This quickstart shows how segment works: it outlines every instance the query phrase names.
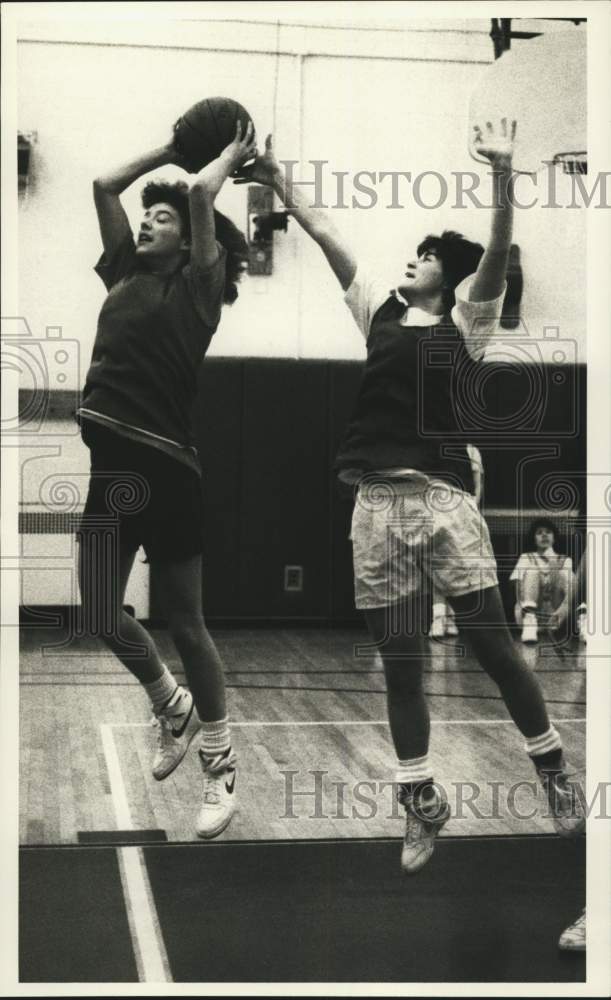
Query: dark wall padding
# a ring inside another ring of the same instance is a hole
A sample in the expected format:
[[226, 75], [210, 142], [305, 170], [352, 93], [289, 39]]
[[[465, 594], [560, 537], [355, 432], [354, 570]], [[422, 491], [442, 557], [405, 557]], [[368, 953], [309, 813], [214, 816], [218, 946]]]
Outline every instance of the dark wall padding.
[[[333, 622], [360, 619], [354, 612], [349, 531], [352, 504], [350, 491], [340, 489], [331, 467], [358, 390], [363, 366], [358, 362], [263, 359], [212, 358], [202, 365], [196, 415], [197, 437], [205, 471], [205, 502], [204, 607], [207, 619], [306, 619]], [[575, 507], [585, 511], [585, 366], [544, 366], [535, 375], [521, 368], [494, 365], [482, 381], [483, 416], [477, 429], [473, 413], [469, 437], [482, 450], [486, 471], [486, 507], [512, 511], [542, 507], [546, 497], [548, 511], [564, 482]], [[284, 566], [303, 566], [303, 592], [284, 591]], [[163, 619], [153, 580], [151, 617]], [[507, 537], [499, 538], [500, 555], [507, 550]]]

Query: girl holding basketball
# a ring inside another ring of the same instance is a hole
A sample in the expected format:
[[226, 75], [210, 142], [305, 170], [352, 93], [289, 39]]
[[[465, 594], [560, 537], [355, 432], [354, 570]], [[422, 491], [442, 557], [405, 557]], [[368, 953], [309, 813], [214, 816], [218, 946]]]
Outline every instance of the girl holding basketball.
[[242, 172], [238, 184], [254, 181], [272, 186], [303, 229], [320, 247], [345, 294], [345, 300], [367, 342], [367, 359], [358, 399], [336, 462], [340, 477], [356, 486], [352, 531], [356, 603], [381, 654], [386, 678], [389, 722], [397, 757], [398, 795], [406, 810], [406, 828], [401, 865], [407, 874], [419, 870], [432, 854], [436, 835], [449, 818], [449, 806], [442, 789], [434, 784], [429, 755], [430, 719], [423, 687], [425, 648], [422, 585], [424, 575], [454, 609], [460, 627], [486, 672], [496, 683], [544, 785], [559, 834], [577, 835], [585, 824], [566, 774], [559, 734], [549, 720], [539, 684], [514, 645], [505, 620], [488, 530], [473, 496], [473, 476], [460, 421], [461, 395], [466, 399], [475, 374], [500, 317], [512, 228], [512, 157], [515, 126], [503, 121], [499, 128], [476, 129], [476, 150], [491, 162], [494, 190], [490, 239], [486, 249], [452, 232], [426, 237], [407, 264], [403, 280], [394, 292], [362, 268], [325, 211], [311, 207], [302, 191], [288, 183], [267, 139], [265, 153]]
[[[93, 188], [104, 253], [96, 268], [108, 292], [99, 317], [97, 333], [78, 417], [91, 457], [90, 486], [80, 529], [79, 578], [86, 629], [101, 637], [148, 693], [158, 731], [158, 747], [153, 766], [153, 777], [162, 780], [179, 764], [196, 733], [204, 775], [203, 801], [196, 825], [201, 837], [215, 837], [229, 822], [234, 810], [235, 755], [230, 744], [222, 664], [202, 615], [202, 501], [201, 472], [192, 436], [191, 411], [197, 388], [197, 371], [220, 320], [222, 306], [237, 299], [237, 284], [248, 250], [243, 236], [213, 205], [225, 179], [255, 153], [254, 129], [250, 121], [243, 135], [239, 120], [235, 137], [218, 156], [198, 173], [189, 189], [185, 183], [149, 182], [142, 191], [144, 214], [135, 240], [119, 195], [143, 175], [168, 163], [185, 164], [173, 140], [97, 179]], [[127, 582], [140, 544], [159, 580], [171, 634], [183, 664], [190, 691], [177, 684], [146, 629], [122, 609]]]

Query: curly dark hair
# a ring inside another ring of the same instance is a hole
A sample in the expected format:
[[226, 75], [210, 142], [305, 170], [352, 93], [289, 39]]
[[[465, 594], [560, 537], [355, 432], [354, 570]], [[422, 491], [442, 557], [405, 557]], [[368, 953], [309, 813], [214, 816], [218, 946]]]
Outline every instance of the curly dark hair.
[[558, 543], [559, 533], [555, 523], [544, 515], [533, 520], [529, 526], [526, 535], [526, 540], [529, 552], [536, 550], [535, 534], [541, 527], [552, 533], [554, 537], [554, 543]]
[[215, 209], [214, 214], [216, 240], [226, 249], [226, 260], [224, 302], [231, 305], [238, 298], [238, 290], [237, 285], [240, 279], [244, 262], [248, 260], [248, 246], [245, 236], [230, 219]]
[[[222, 245], [226, 251], [224, 302], [231, 305], [238, 297], [237, 285], [240, 279], [243, 263], [248, 260], [248, 245], [244, 235], [231, 220], [214, 208], [215, 237], [218, 243]], [[148, 182], [142, 190], [141, 198], [143, 207], [147, 209], [162, 202], [170, 205], [178, 212], [181, 222], [183, 237], [191, 242], [191, 222], [189, 206], [189, 187], [185, 182], [179, 181], [172, 183], [159, 180]]]
[[181, 220], [183, 237], [190, 241], [191, 237], [191, 224], [188, 199], [189, 189], [187, 183], [180, 181], [172, 183], [160, 180], [153, 180], [146, 184], [141, 193], [141, 200], [144, 208], [148, 209], [157, 204], [162, 203], [171, 205], [178, 213]]
[[418, 256], [428, 252], [434, 252], [441, 262], [445, 283], [443, 291], [443, 302], [446, 312], [450, 311], [455, 303], [455, 289], [465, 277], [475, 272], [484, 252], [483, 246], [467, 239], [461, 234], [454, 231], [446, 230], [439, 236], [430, 234], [426, 236], [417, 249]]

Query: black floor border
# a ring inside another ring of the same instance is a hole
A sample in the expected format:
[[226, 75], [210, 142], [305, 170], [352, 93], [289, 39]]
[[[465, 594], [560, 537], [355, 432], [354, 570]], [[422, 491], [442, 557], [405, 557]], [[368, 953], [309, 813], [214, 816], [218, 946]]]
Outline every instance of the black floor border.
[[[251, 839], [203, 841], [198, 840], [154, 841], [143, 841], [137, 844], [127, 840], [125, 844], [113, 843], [29, 844], [19, 844], [19, 851], [63, 851], [113, 849], [122, 846], [137, 846], [145, 848], [152, 845], [156, 848], [189, 847], [205, 849], [240, 846], [270, 846], [342, 844], [395, 844], [403, 838], [401, 833], [395, 837], [347, 838], [327, 837], [315, 838]], [[563, 840], [555, 833], [534, 833], [518, 834], [455, 835], [442, 835], [438, 843], [470, 841], [474, 842], [520, 840]]]

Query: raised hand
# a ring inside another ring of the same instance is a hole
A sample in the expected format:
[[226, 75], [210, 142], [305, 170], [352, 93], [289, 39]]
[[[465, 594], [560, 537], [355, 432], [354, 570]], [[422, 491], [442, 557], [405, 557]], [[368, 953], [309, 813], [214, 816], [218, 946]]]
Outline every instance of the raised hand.
[[258, 155], [252, 164], [248, 164], [238, 171], [234, 184], [258, 183], [263, 185], [272, 186], [280, 171], [280, 167], [277, 161], [273, 150], [272, 135], [270, 134], [266, 137], [265, 144], [265, 150], [263, 154]]
[[494, 165], [510, 165], [512, 160], [516, 130], [516, 120], [509, 122], [504, 117], [496, 126], [489, 122], [483, 127], [479, 125], [474, 125], [474, 151], [485, 157]]
[[245, 163], [257, 155], [256, 137], [253, 123], [249, 120], [244, 135], [242, 135], [242, 125], [240, 120], [238, 119], [236, 127], [236, 133], [234, 138], [230, 144], [223, 150], [222, 157], [228, 161], [230, 165], [230, 172], [237, 170]]

